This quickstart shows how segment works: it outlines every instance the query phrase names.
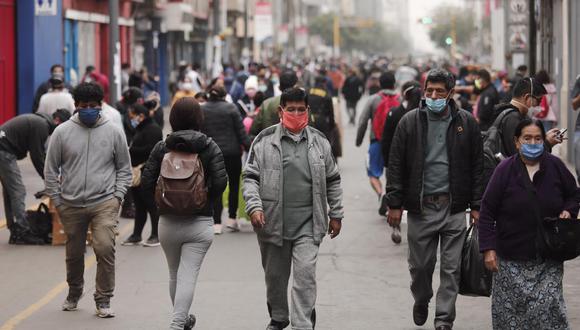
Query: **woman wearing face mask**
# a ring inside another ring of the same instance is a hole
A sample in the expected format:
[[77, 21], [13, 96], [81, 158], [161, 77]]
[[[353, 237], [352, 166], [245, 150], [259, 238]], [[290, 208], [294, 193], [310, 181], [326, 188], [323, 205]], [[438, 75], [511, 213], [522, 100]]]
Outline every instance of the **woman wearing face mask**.
[[[563, 273], [563, 263], [539, 258], [536, 246], [537, 217], [534, 210], [539, 202], [540, 217], [559, 217], [576, 221], [580, 198], [580, 193], [573, 176], [562, 161], [544, 150], [544, 141], [546, 137], [542, 124], [538, 120], [525, 119], [516, 126], [514, 140], [518, 153], [505, 160], [496, 168], [482, 200], [479, 227], [480, 250], [484, 253], [485, 265], [491, 271], [495, 272], [492, 295], [492, 316], [494, 329], [569, 329], [563, 295], [562, 281]], [[533, 199], [531, 191], [537, 197]]]
[[135, 135], [129, 149], [131, 157], [131, 165], [133, 169], [133, 179], [131, 188], [135, 207], [135, 219], [134, 230], [131, 236], [124, 241], [121, 245], [139, 245], [142, 241], [142, 232], [146, 223], [148, 213], [151, 220], [151, 235], [142, 245], [151, 247], [159, 245], [158, 232], [158, 228], [159, 214], [155, 202], [151, 199], [142, 191], [140, 183], [141, 169], [155, 146], [163, 138], [161, 129], [153, 119], [149, 115], [150, 111], [145, 106], [139, 105], [134, 105], [129, 112], [129, 116], [131, 125], [135, 130]]
[[195, 90], [194, 85], [189, 77], [185, 76], [183, 83], [180, 84], [180, 88], [175, 94], [172, 101], [172, 106], [178, 100], [185, 97], [190, 97], [195, 98], [196, 95], [198, 91]]

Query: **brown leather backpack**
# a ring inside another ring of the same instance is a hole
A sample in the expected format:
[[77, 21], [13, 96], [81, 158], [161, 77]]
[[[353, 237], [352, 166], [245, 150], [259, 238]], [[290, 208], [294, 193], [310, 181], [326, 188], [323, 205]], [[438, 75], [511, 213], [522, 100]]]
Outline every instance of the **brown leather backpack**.
[[159, 214], [184, 215], [193, 215], [195, 211], [203, 209], [207, 203], [207, 190], [203, 166], [198, 154], [170, 151], [164, 155], [161, 165], [160, 175], [157, 182], [155, 193], [155, 199], [159, 209]]

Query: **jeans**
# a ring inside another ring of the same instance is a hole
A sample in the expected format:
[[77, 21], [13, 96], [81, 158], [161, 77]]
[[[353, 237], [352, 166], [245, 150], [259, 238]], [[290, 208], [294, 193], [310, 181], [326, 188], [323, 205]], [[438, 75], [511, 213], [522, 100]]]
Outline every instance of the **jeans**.
[[26, 195], [26, 190], [22, 180], [21, 173], [17, 163], [17, 157], [9, 152], [3, 151], [0, 150], [0, 180], [3, 190], [3, 199], [8, 229], [12, 231], [15, 223], [24, 229], [28, 228], [28, 225], [26, 221], [25, 199]]

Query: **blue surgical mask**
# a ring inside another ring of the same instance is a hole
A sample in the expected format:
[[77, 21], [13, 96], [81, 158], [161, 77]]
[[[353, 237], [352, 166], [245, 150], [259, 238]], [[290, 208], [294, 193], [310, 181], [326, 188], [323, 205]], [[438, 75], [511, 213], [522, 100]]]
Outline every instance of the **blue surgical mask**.
[[135, 128], [140, 124], [140, 121], [137, 119], [139, 118], [134, 118], [132, 119], [131, 120], [131, 125], [134, 129]]
[[84, 108], [79, 110], [78, 109], [79, 119], [85, 126], [89, 127], [93, 127], [99, 119], [101, 110], [100, 108]]
[[426, 98], [426, 102], [427, 108], [431, 111], [436, 114], [441, 114], [445, 109], [447, 105], [447, 100], [446, 98], [438, 99]]
[[526, 159], [532, 161], [536, 160], [543, 154], [544, 150], [544, 145], [543, 143], [535, 144], [529, 144], [523, 143], [522, 142], [520, 151], [522, 156]]

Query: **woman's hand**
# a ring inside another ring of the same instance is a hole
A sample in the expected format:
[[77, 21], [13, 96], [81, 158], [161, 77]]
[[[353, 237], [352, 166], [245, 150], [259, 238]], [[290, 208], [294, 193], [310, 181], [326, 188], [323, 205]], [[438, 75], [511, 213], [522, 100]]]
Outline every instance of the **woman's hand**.
[[484, 260], [485, 266], [489, 271], [494, 272], [499, 272], [498, 263], [496, 252], [495, 250], [488, 250], [484, 252]]
[[566, 210], [565, 210], [560, 213], [559, 217], [563, 219], [571, 219], [571, 214]]

